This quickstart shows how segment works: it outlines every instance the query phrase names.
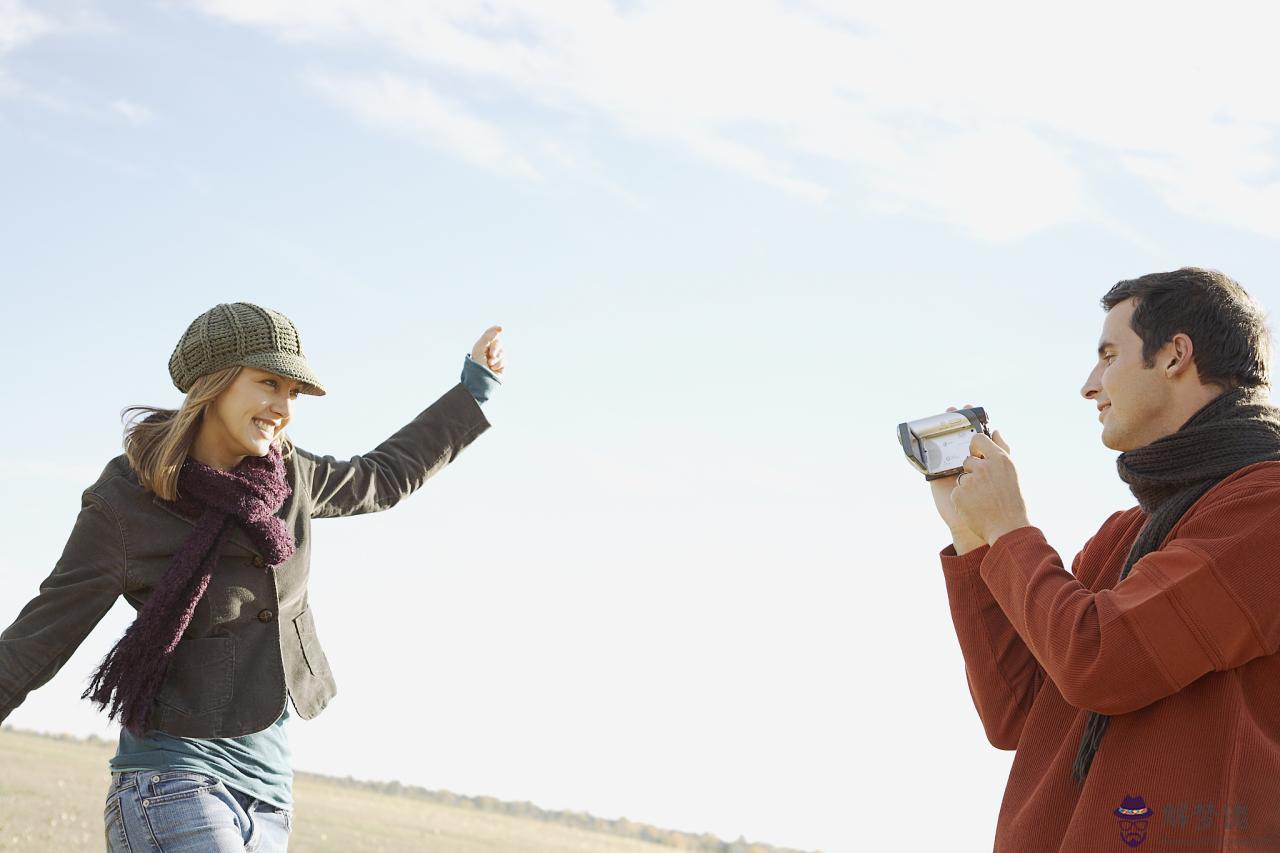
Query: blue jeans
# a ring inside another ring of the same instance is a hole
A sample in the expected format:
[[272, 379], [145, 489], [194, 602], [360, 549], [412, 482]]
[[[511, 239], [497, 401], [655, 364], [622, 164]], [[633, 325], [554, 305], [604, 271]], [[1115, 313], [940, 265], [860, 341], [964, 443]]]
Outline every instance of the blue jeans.
[[103, 812], [108, 853], [178, 853], [183, 850], [213, 853], [275, 853], [286, 850], [292, 826], [292, 814], [227, 786], [217, 777], [193, 771], [171, 770], [167, 771], [130, 771], [113, 773]]

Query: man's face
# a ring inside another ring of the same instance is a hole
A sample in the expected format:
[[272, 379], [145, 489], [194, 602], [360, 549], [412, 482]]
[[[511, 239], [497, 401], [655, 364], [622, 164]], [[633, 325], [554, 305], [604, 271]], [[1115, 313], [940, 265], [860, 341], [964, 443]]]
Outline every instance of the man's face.
[[1082, 396], [1104, 407], [1098, 416], [1103, 423], [1102, 442], [1107, 448], [1123, 452], [1144, 446], [1170, 432], [1166, 421], [1169, 413], [1172, 389], [1160, 370], [1165, 353], [1164, 347], [1156, 357], [1154, 368], [1143, 367], [1142, 340], [1129, 324], [1136, 304], [1132, 298], [1114, 306], [1105, 316], [1097, 362], [1081, 391]]
[[1128, 846], [1135, 847], [1142, 843], [1146, 837], [1148, 821], [1144, 819], [1131, 820], [1119, 819], [1119, 827], [1121, 840]]

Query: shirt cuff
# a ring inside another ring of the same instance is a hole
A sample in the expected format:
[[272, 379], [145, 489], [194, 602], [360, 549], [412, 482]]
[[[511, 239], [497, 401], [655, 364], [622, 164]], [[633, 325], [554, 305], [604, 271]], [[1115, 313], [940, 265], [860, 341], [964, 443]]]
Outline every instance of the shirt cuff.
[[475, 361], [467, 353], [461, 375], [461, 381], [471, 393], [478, 403], [482, 404], [487, 401], [496, 387], [501, 385], [501, 381], [487, 368]]
[[944, 574], [955, 575], [978, 571], [991, 546], [985, 544], [969, 551], [962, 555], [957, 555], [953, 542], [940, 551], [940, 558]]

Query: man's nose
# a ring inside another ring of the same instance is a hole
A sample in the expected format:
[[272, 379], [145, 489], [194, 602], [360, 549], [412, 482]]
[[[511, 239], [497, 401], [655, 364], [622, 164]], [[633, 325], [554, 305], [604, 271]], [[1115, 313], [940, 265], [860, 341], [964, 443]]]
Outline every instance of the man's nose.
[[1096, 380], [1096, 369], [1089, 375], [1081, 389], [1081, 395], [1086, 399], [1092, 400], [1099, 392], [1100, 388]]

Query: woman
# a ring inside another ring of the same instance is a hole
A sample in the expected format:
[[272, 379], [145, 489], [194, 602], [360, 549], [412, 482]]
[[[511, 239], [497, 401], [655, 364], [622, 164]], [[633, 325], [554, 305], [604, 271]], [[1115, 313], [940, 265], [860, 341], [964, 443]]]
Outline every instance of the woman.
[[35, 689], [51, 679], [122, 593], [139, 615], [106, 656], [84, 694], [122, 724], [104, 816], [108, 850], [284, 851], [291, 831], [292, 773], [284, 724], [292, 707], [304, 720], [316, 717], [337, 692], [307, 600], [310, 519], [385, 510], [409, 495], [490, 426], [480, 409], [505, 369], [498, 325], [486, 330], [465, 360], [461, 382], [371, 452], [343, 461], [297, 449], [284, 433], [300, 394], [326, 394], [304, 358], [297, 330], [284, 314], [247, 303], [219, 304], [192, 322], [169, 359], [170, 375], [185, 398], [179, 410], [131, 407], [151, 415], [127, 428], [125, 450], [82, 495], [82, 508], [60, 559], [38, 594], [0, 637], [0, 722]]

